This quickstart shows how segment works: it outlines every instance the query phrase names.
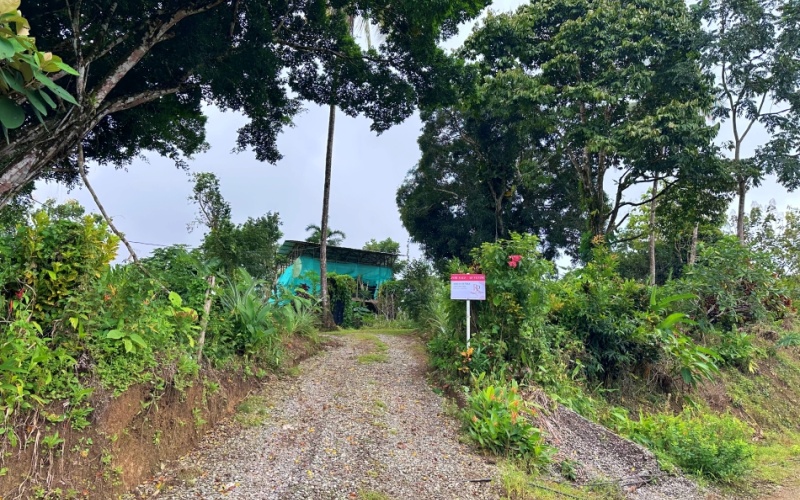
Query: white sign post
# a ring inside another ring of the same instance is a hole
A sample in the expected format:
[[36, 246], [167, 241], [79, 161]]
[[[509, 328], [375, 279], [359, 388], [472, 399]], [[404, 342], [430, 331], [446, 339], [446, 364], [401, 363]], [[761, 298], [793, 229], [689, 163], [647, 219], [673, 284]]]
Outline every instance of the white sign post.
[[451, 274], [451, 300], [466, 300], [466, 344], [468, 349], [470, 345], [470, 325], [471, 321], [470, 304], [470, 300], [486, 300], [486, 290], [485, 275], [481, 274]]

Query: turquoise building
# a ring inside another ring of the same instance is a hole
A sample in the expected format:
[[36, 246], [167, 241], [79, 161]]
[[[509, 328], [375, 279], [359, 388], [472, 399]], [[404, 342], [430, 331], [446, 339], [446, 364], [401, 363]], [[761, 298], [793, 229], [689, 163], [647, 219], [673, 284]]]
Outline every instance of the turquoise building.
[[[398, 256], [394, 254], [333, 246], [327, 246], [327, 272], [352, 276], [362, 290], [366, 289], [372, 299], [376, 297], [378, 287], [383, 283], [393, 278], [392, 268]], [[314, 285], [313, 280], [319, 281], [320, 262], [319, 258], [320, 244], [302, 241], [286, 240], [278, 250], [279, 255], [286, 257], [288, 263], [284, 269], [279, 270], [278, 284], [293, 289], [304, 285], [310, 289]]]

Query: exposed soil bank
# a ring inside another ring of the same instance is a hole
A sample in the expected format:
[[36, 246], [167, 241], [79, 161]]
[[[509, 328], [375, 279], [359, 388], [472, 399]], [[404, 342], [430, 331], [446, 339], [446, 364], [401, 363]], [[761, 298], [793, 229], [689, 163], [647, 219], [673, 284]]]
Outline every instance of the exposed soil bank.
[[[236, 373], [207, 370], [192, 385], [180, 391], [170, 384], [161, 391], [147, 385], [135, 385], [116, 398], [99, 390], [92, 397], [93, 412], [90, 416], [91, 425], [82, 431], [73, 430], [67, 423], [50, 424], [42, 415], [33, 415], [17, 427], [17, 434], [25, 445], [17, 448], [7, 446], [1, 467], [8, 470], [0, 478], [0, 499], [29, 498], [49, 492], [49, 498], [73, 498], [102, 499], [115, 498], [150, 478], [167, 463], [191, 451], [216, 424], [232, 414], [239, 403], [249, 394], [260, 389], [275, 378], [259, 379]], [[312, 350], [308, 344], [296, 342], [291, 348], [292, 364], [309, 355]], [[48, 448], [45, 438], [56, 433], [64, 441]]]

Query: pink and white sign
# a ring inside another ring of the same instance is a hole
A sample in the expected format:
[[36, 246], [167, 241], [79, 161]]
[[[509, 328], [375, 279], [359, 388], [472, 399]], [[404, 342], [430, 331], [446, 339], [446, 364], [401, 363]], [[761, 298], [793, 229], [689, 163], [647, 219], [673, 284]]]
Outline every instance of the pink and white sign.
[[451, 274], [451, 299], [456, 300], [486, 300], [486, 279], [484, 274]]

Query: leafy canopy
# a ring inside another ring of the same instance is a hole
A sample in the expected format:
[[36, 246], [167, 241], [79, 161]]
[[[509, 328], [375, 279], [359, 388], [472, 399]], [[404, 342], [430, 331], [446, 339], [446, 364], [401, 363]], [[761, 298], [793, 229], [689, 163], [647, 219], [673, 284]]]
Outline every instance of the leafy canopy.
[[[349, 115], [363, 114], [373, 121], [372, 129], [379, 132], [408, 117], [416, 106], [428, 107], [448, 98], [451, 82], [461, 79], [461, 65], [437, 46], [438, 42], [456, 33], [458, 24], [476, 16], [489, 0], [419, 2], [415, 0], [310, 0], [265, 2], [257, 0], [179, 0], [168, 2], [149, 0], [88, 0], [69, 5], [57, 0], [30, 0], [31, 21], [37, 28], [37, 43], [62, 50], [62, 56], [79, 74], [65, 77], [58, 82], [73, 93], [81, 109], [76, 113], [61, 105], [42, 125], [27, 120], [11, 137], [11, 143], [0, 151], [0, 203], [4, 203], [27, 182], [41, 177], [69, 181], [76, 177], [72, 153], [77, 143], [83, 141], [88, 160], [121, 166], [148, 149], [178, 161], [205, 148], [203, 104], [240, 112], [250, 119], [239, 131], [238, 148], [252, 148], [259, 160], [274, 162], [281, 158], [275, 139], [305, 101], [336, 105]], [[352, 36], [347, 20], [353, 17], [370, 18], [380, 29], [382, 41], [376, 48], [362, 48]]]
[[[525, 103], [546, 133], [537, 140], [539, 148], [537, 158], [541, 164], [554, 163], [563, 172], [572, 169], [579, 179], [579, 192], [591, 236], [612, 233], [624, 222], [623, 209], [637, 203], [625, 200], [624, 194], [631, 186], [652, 181], [654, 177], [679, 179], [698, 164], [697, 160], [709, 147], [714, 130], [705, 124], [704, 113], [711, 104], [708, 86], [698, 64], [698, 24], [693, 22], [682, 0], [652, 0], [641, 2], [602, 0], [546, 0], [521, 7], [516, 13], [490, 16], [467, 41], [462, 53], [478, 67], [484, 82], [490, 82], [498, 88], [513, 89], [518, 103]], [[616, 192], [609, 196], [605, 191], [607, 178], [616, 175]]]

